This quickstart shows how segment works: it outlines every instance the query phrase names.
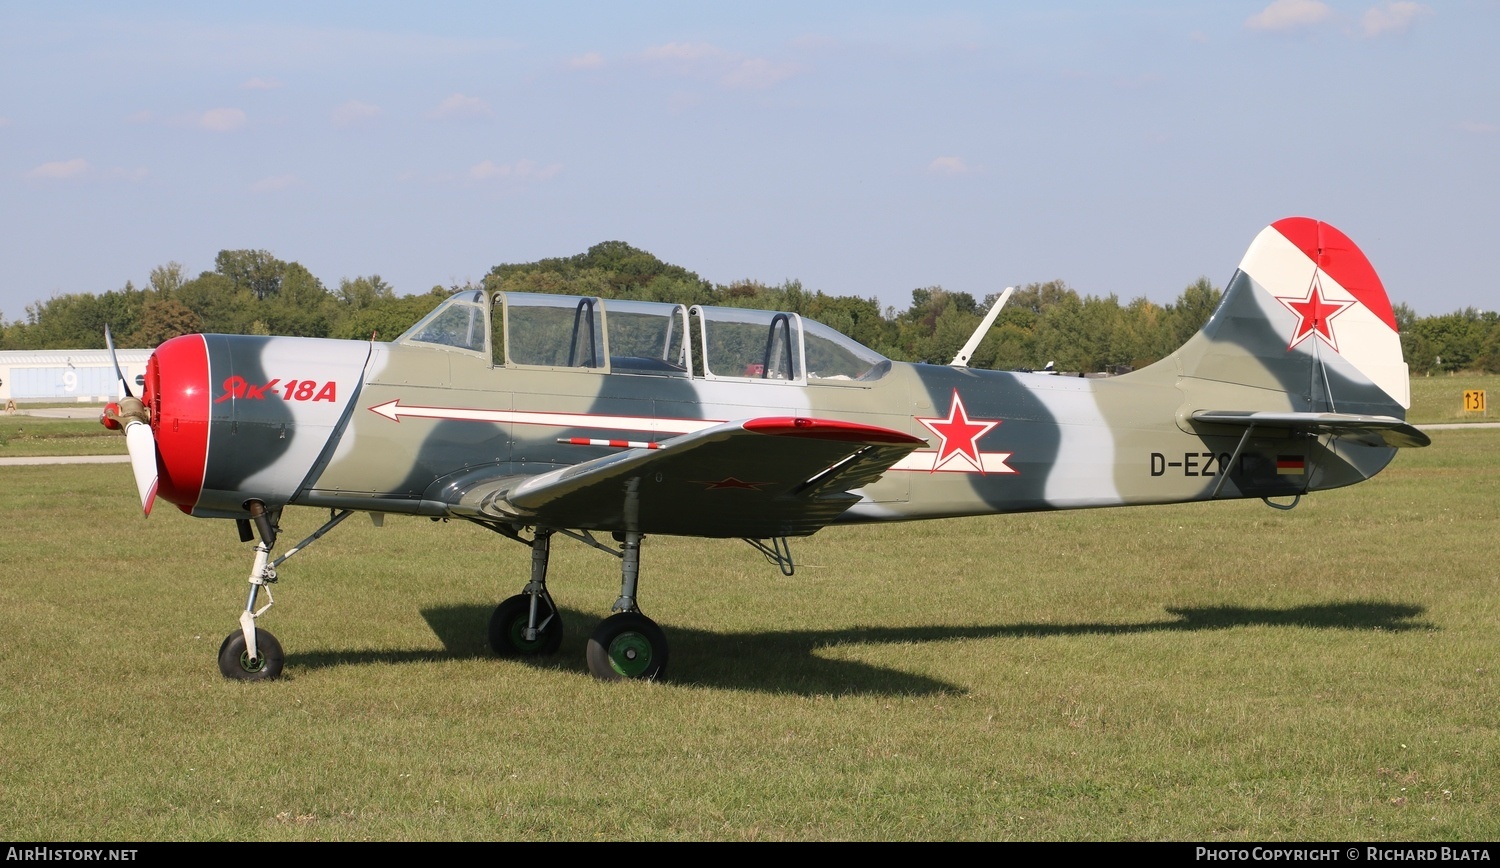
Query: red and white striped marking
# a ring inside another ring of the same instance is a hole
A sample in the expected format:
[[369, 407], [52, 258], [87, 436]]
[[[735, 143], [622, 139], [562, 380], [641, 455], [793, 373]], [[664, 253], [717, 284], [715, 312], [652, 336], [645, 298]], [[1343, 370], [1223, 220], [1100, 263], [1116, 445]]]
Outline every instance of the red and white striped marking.
[[608, 439], [572, 437], [574, 438], [558, 438], [556, 442], [563, 444], [586, 446], [601, 446], [617, 448], [630, 448], [659, 449], [662, 444], [651, 442]]

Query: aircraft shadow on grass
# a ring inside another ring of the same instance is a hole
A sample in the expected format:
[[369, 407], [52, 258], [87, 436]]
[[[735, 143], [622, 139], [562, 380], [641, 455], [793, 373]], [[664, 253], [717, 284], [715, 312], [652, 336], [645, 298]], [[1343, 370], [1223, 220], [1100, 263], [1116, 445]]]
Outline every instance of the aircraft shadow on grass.
[[[1125, 635], [1158, 632], [1222, 630], [1237, 627], [1280, 627], [1398, 632], [1436, 629], [1431, 623], [1415, 620], [1426, 611], [1422, 606], [1382, 602], [1358, 601], [1278, 608], [1223, 606], [1166, 608], [1173, 618], [1133, 623], [1088, 622], [909, 627], [853, 627], [831, 630], [777, 631], [730, 633], [673, 626], [674, 651], [682, 660], [666, 670], [673, 682], [715, 688], [810, 695], [841, 694], [903, 695], [964, 692], [964, 688], [937, 679], [858, 661], [834, 659], [819, 654], [820, 649], [853, 645], [908, 645], [959, 640]], [[467, 604], [423, 610], [422, 614], [445, 647], [441, 650], [335, 651], [295, 653], [287, 656], [300, 669], [493, 657], [483, 638], [491, 608]], [[581, 645], [600, 619], [580, 611], [564, 609], [565, 647]], [[517, 659], [537, 668], [588, 673], [572, 654]]]

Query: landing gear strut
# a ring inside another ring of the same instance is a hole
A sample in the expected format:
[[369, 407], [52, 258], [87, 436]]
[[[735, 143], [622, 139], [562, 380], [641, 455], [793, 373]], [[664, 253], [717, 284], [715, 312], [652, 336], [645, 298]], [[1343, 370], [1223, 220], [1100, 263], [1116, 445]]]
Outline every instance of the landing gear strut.
[[657, 624], [640, 612], [636, 602], [642, 534], [635, 532], [626, 532], [622, 544], [622, 592], [613, 608], [614, 614], [600, 623], [588, 641], [586, 656], [591, 674], [602, 680], [630, 679], [653, 680], [664, 677], [668, 648], [665, 634]]
[[638, 610], [637, 595], [642, 534], [634, 532], [615, 534], [621, 544], [618, 551], [595, 539], [591, 534], [563, 529], [538, 528], [531, 539], [523, 538], [520, 528], [506, 524], [481, 522], [483, 526], [532, 548], [532, 576], [523, 592], [502, 602], [491, 616], [488, 632], [491, 649], [502, 658], [548, 654], [558, 651], [562, 636], [562, 618], [545, 585], [552, 535], [559, 532], [621, 559], [621, 592], [612, 608], [613, 614], [600, 623], [587, 641], [586, 658], [590, 673], [602, 680], [653, 680], [663, 678], [669, 650], [663, 630]]
[[[253, 500], [246, 504], [252, 518], [241, 521], [241, 540], [247, 542], [253, 538], [251, 527], [260, 539], [255, 548], [255, 559], [248, 579], [250, 587], [246, 605], [239, 618], [240, 630], [229, 634], [221, 645], [218, 658], [220, 671], [227, 678], [238, 680], [270, 680], [278, 678], [283, 671], [284, 655], [281, 645], [271, 633], [255, 626], [256, 620], [275, 603], [269, 587], [277, 581], [277, 567], [336, 526], [352, 513], [349, 509], [330, 514], [329, 520], [310, 536], [273, 561], [268, 558], [279, 532], [280, 508], [270, 509], [261, 501]], [[269, 602], [257, 609], [258, 597], [263, 590]]]
[[[260, 538], [255, 549], [255, 558], [249, 578], [250, 588], [246, 606], [240, 616], [240, 630], [227, 636], [221, 646], [218, 657], [219, 668], [226, 678], [238, 680], [270, 680], [280, 676], [284, 662], [284, 655], [279, 643], [271, 633], [255, 627], [255, 620], [275, 603], [268, 586], [276, 581], [276, 571], [268, 562], [270, 549], [274, 546], [278, 530], [272, 515], [261, 501], [251, 501], [248, 505], [253, 525]], [[268, 599], [268, 603], [257, 611], [256, 606], [259, 594], [263, 588]]]
[[550, 553], [551, 529], [539, 529], [529, 544], [532, 550], [532, 577], [523, 592], [502, 602], [491, 616], [488, 628], [489, 643], [495, 654], [504, 657], [528, 656], [554, 653], [559, 649], [563, 634], [562, 618], [546, 587], [546, 576]]

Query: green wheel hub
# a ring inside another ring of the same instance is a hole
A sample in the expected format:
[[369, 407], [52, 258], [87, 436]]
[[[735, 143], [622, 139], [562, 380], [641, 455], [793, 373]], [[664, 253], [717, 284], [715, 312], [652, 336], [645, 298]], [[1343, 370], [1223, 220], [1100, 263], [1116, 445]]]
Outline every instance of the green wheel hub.
[[608, 656], [611, 667], [620, 675], [626, 678], [636, 678], [649, 670], [653, 656], [653, 648], [649, 638], [638, 632], [628, 631], [617, 636], [609, 643]]
[[513, 646], [522, 653], [533, 653], [540, 650], [545, 644], [543, 634], [539, 634], [537, 639], [528, 641], [525, 637], [525, 631], [529, 622], [529, 614], [523, 614], [511, 621], [509, 631], [510, 639]]
[[602, 621], [589, 638], [586, 655], [590, 672], [597, 678], [608, 681], [623, 680], [656, 680], [662, 678], [668, 661], [669, 650], [665, 635], [655, 622], [636, 611], [617, 613]]

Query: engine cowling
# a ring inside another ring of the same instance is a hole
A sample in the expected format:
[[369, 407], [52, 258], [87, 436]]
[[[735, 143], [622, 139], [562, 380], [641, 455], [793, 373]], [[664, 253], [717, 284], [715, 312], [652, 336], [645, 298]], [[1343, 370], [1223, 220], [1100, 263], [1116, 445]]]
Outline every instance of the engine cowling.
[[159, 495], [194, 516], [244, 518], [250, 499], [277, 506], [292, 502], [312, 469], [334, 441], [346, 420], [346, 410], [357, 394], [371, 345], [361, 342], [306, 338], [191, 334], [171, 339], [157, 348], [147, 365], [143, 398], [149, 411], [158, 451]]
[[148, 360], [143, 392], [157, 446], [158, 495], [190, 515], [202, 492], [209, 437], [210, 417], [210, 381], [205, 336], [195, 334], [174, 338], [160, 345]]

